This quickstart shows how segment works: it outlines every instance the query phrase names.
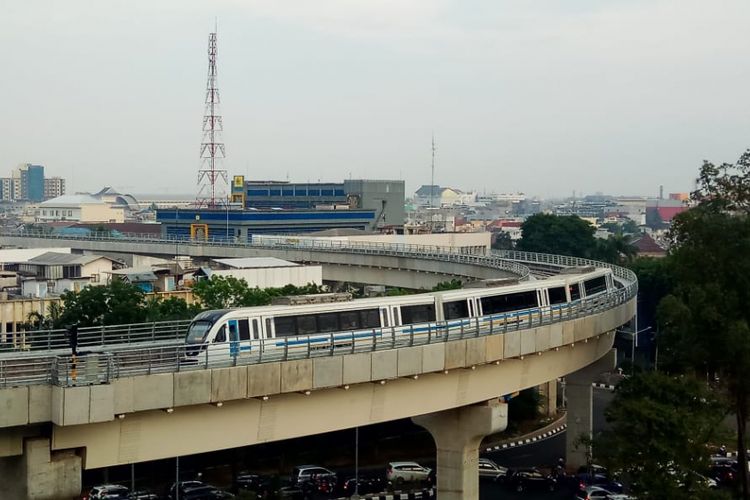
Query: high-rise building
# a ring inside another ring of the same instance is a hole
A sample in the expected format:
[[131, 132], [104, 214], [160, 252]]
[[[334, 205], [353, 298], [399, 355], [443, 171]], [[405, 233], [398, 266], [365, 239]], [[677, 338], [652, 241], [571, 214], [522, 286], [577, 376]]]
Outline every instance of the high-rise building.
[[14, 188], [13, 190], [14, 183], [12, 178], [0, 178], [0, 200], [5, 201], [13, 201], [14, 197]]
[[61, 196], [65, 194], [66, 190], [65, 179], [58, 177], [53, 177], [49, 178], [44, 178], [44, 199], [47, 200]]
[[21, 164], [13, 172], [12, 178], [13, 180], [14, 199], [27, 201], [38, 202], [43, 201], [44, 197], [44, 167], [40, 165], [26, 164]]

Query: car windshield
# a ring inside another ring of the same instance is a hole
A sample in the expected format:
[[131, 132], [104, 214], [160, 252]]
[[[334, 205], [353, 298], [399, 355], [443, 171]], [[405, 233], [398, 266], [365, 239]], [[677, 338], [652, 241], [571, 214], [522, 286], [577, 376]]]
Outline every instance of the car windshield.
[[203, 343], [205, 339], [206, 335], [210, 328], [212, 324], [211, 322], [203, 320], [192, 322], [189, 328], [186, 339], [186, 343], [190, 343], [194, 344]]

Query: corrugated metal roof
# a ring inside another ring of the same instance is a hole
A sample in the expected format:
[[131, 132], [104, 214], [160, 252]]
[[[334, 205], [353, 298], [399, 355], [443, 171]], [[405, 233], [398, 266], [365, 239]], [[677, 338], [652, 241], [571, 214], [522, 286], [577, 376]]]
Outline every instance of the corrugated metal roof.
[[19, 263], [26, 262], [31, 259], [50, 252], [61, 253], [71, 253], [71, 248], [46, 248], [44, 249], [0, 249], [0, 262], [9, 263]]
[[107, 257], [96, 255], [85, 255], [49, 252], [43, 254], [28, 260], [27, 262], [31, 264], [44, 265], [84, 265], [99, 259], [104, 258], [111, 260]]
[[237, 258], [213, 259], [213, 261], [226, 266], [238, 269], [259, 268], [292, 267], [298, 266], [299, 264], [281, 259], [270, 257], [249, 257], [245, 258]]

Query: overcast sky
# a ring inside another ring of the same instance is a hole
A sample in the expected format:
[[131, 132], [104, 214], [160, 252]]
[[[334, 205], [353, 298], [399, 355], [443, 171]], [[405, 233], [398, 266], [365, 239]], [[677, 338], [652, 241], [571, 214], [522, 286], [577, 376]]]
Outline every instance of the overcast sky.
[[20, 161], [45, 164], [47, 174], [67, 177], [71, 191], [96, 190], [107, 184], [134, 193], [193, 193], [197, 176], [207, 66], [206, 39], [218, 17], [219, 69], [228, 172], [252, 178], [337, 181], [346, 178], [404, 178], [409, 192], [430, 181], [430, 139], [434, 130], [437, 144], [436, 183], [466, 189], [503, 192], [518, 191], [545, 196], [598, 192], [655, 195], [661, 183], [667, 192], [689, 190], [702, 160], [734, 161], [750, 143], [750, 3], [746, 0], [212, 0], [5, 0], [0, 16], [0, 110], [0, 175], [5, 176]]

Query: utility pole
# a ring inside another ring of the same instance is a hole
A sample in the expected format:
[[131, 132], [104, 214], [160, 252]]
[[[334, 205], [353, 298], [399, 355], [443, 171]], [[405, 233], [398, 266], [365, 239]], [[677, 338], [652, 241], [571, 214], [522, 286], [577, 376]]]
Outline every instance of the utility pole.
[[221, 140], [221, 133], [224, 129], [219, 107], [220, 100], [217, 82], [217, 32], [216, 27], [214, 32], [209, 34], [208, 53], [208, 62], [209, 62], [203, 124], [203, 138], [200, 150], [200, 155], [202, 163], [198, 173], [198, 190], [196, 204], [199, 207], [217, 208], [217, 182], [223, 181], [222, 186], [228, 186], [228, 179], [227, 170], [218, 168], [225, 157], [225, 149], [224, 144]]

